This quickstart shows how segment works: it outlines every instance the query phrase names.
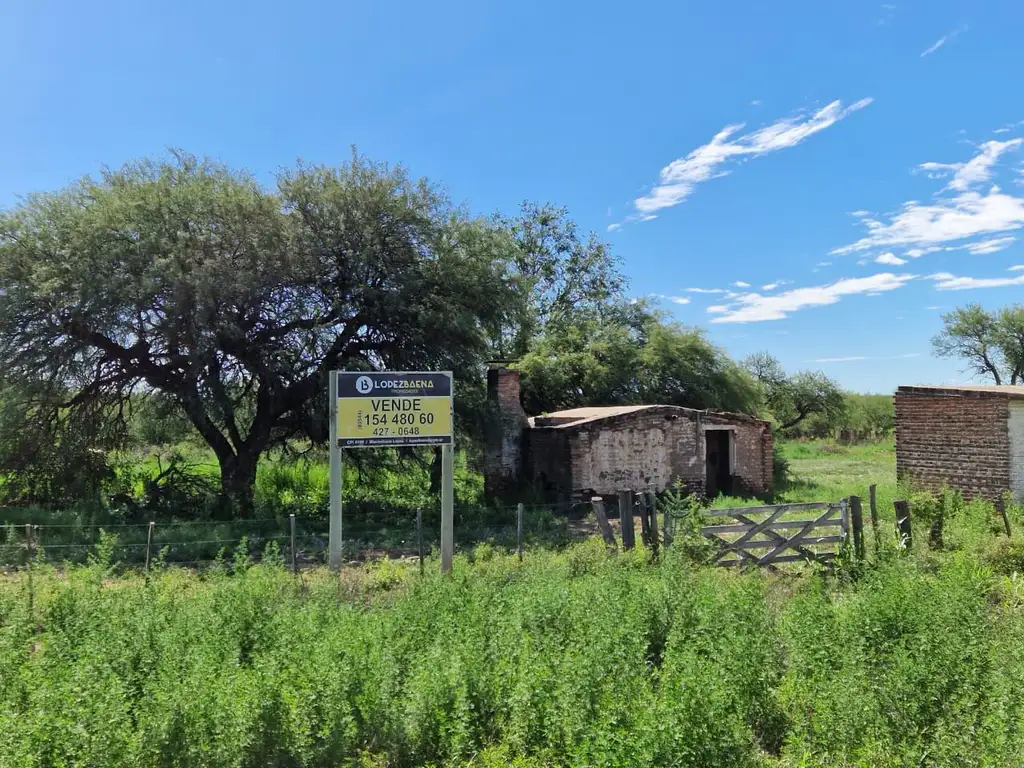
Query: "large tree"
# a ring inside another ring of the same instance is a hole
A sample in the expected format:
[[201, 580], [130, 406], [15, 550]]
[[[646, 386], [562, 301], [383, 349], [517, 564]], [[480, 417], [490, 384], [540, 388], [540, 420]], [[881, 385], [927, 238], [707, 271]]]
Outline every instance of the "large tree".
[[650, 310], [643, 302], [622, 302], [601, 307], [599, 311], [578, 315], [574, 323], [562, 324], [543, 333], [518, 365], [523, 372], [524, 404], [529, 412], [541, 413], [579, 406], [629, 404], [666, 404], [747, 412], [757, 406], [757, 392], [750, 377], [721, 350], [711, 344], [700, 330], [683, 327]]
[[0, 216], [0, 362], [8, 379], [32, 383], [36, 412], [73, 415], [120, 407], [140, 394], [155, 393], [178, 406], [218, 458], [223, 492], [240, 515], [250, 510], [257, 460], [266, 449], [297, 438], [324, 440], [327, 373], [332, 369], [453, 369], [466, 383], [479, 380], [479, 366], [519, 298], [509, 267], [510, 237], [502, 228], [466, 217], [429, 183], [355, 156], [339, 169], [301, 165], [278, 176], [275, 189], [267, 189], [247, 174], [178, 152], [167, 160], [135, 162], [51, 194], [35, 195]]
[[527, 354], [540, 337], [547, 333], [571, 332], [574, 328], [622, 301], [625, 279], [618, 270], [619, 264], [609, 247], [592, 232], [583, 234], [565, 209], [548, 204], [523, 202], [517, 217], [495, 216], [494, 222], [511, 237], [514, 247], [511, 252], [510, 267], [519, 289], [517, 310], [507, 315], [494, 346], [495, 357], [517, 359]]
[[831, 423], [838, 423], [842, 418], [845, 408], [845, 399], [840, 387], [821, 372], [803, 371], [789, 376], [778, 360], [768, 353], [757, 353], [746, 358], [742, 363], [756, 380], [760, 386], [765, 407], [775, 419], [780, 429], [787, 430], [797, 427], [807, 418], [816, 415]]
[[967, 363], [969, 373], [990, 379], [997, 385], [1002, 384], [1005, 378], [1017, 383], [1020, 368], [1007, 359], [1001, 341], [1000, 317], [998, 313], [990, 313], [978, 304], [970, 304], [943, 315], [943, 330], [933, 338], [933, 347], [937, 356], [963, 359]]

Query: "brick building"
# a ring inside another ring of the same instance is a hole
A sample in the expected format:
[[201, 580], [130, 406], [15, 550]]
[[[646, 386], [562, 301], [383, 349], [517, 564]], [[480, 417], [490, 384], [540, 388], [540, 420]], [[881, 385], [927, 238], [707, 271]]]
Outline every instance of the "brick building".
[[519, 372], [501, 367], [489, 371], [488, 388], [490, 401], [497, 412], [485, 462], [485, 484], [488, 497], [514, 500], [525, 488], [531, 488], [553, 503], [586, 500], [595, 495], [610, 495], [622, 489], [662, 491], [681, 480], [691, 491], [715, 497], [718, 493], [763, 494], [770, 492], [772, 480], [772, 435], [769, 423], [749, 416], [661, 405], [579, 408], [528, 418], [520, 402]]
[[917, 489], [937, 491], [945, 487], [958, 490], [967, 498], [997, 499], [1010, 489], [1018, 498], [1024, 496], [1024, 387], [1010, 386], [905, 387], [898, 388], [895, 397], [897, 476]]

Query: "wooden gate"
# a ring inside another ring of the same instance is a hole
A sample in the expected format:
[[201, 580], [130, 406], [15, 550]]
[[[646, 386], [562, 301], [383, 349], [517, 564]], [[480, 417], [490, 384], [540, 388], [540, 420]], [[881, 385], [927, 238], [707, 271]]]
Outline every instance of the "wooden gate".
[[714, 521], [701, 527], [701, 533], [714, 541], [720, 547], [713, 564], [725, 566], [762, 566], [771, 568], [778, 563], [802, 561], [827, 562], [837, 557], [848, 531], [848, 510], [846, 501], [833, 503], [823, 502], [708, 510], [703, 513]]

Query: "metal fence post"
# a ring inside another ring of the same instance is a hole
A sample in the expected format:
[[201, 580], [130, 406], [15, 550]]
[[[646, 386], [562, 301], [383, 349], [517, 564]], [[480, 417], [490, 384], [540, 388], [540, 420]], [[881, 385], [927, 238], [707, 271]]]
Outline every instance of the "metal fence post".
[[418, 508], [416, 512], [417, 538], [418, 542], [418, 551], [420, 574], [421, 578], [425, 572], [424, 567], [424, 549], [423, 530], [422, 509]]
[[875, 554], [878, 555], [880, 546], [879, 529], [879, 525], [876, 500], [877, 492], [877, 487], [874, 483], [869, 486], [869, 494], [870, 516], [873, 533]]
[[519, 562], [522, 562], [523, 558], [524, 519], [525, 507], [523, 503], [518, 503], [517, 508], [517, 549]]
[[291, 557], [293, 574], [297, 575], [298, 572], [296, 541], [296, 517], [294, 513], [291, 513], [289, 518], [290, 524], [290, 541]]
[[150, 569], [151, 555], [151, 549], [154, 536], [155, 521], [150, 521], [148, 526], [145, 559], [145, 571], [148, 573]]

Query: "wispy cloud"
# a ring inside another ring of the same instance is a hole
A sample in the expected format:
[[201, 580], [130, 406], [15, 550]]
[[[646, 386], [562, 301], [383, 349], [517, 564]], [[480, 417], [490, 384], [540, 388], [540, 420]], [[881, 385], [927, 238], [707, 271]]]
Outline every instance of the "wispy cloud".
[[1013, 236], [996, 238], [968, 243], [965, 247], [970, 253], [981, 255], [994, 253], [1003, 250], [1011, 245], [1017, 239]]
[[648, 220], [658, 211], [680, 204], [691, 195], [700, 184], [731, 172], [725, 165], [795, 146], [812, 136], [871, 103], [872, 98], [864, 98], [845, 108], [839, 100], [834, 101], [810, 115], [805, 114], [782, 119], [745, 134], [736, 135], [744, 128], [744, 124], [727, 125], [706, 144], [675, 160], [661, 170], [659, 181], [648, 194], [635, 200], [636, 214], [626, 221]]
[[783, 319], [792, 313], [810, 307], [830, 305], [839, 302], [842, 297], [861, 294], [873, 295], [897, 289], [916, 277], [912, 275], [886, 273], [881, 273], [866, 277], [843, 279], [827, 285], [798, 288], [767, 296], [757, 293], [740, 294], [731, 304], [708, 308], [708, 312], [719, 316], [712, 318], [711, 323], [744, 323]]
[[763, 100], [755, 99], [750, 101], [750, 105], [755, 107], [760, 106], [763, 104]]
[[993, 173], [993, 167], [1004, 152], [1019, 148], [1024, 140], [1017, 139], [1005, 142], [990, 141], [981, 146], [977, 155], [968, 162], [950, 164], [926, 163], [918, 168], [954, 174], [944, 190], [956, 193], [926, 204], [915, 200], [905, 203], [899, 212], [882, 218], [862, 217], [861, 222], [868, 234], [851, 244], [834, 249], [831, 253], [837, 255], [859, 252], [875, 248], [909, 247], [906, 255], [915, 258], [931, 251], [981, 236], [1008, 232], [1024, 226], [1024, 198], [1005, 193], [995, 185], [980, 193], [971, 187], [989, 181]]
[[934, 43], [921, 53], [920, 56], [922, 58], [926, 57], [936, 51], [948, 42], [952, 42], [963, 32], [969, 30], [966, 24], [941, 37]]
[[927, 162], [919, 165], [918, 170], [929, 172], [930, 178], [939, 178], [952, 173], [953, 177], [945, 189], [965, 192], [969, 187], [989, 180], [992, 176], [992, 170], [1002, 154], [1010, 150], [1017, 150], [1024, 141], [1019, 138], [1003, 142], [991, 140], [982, 144], [979, 153], [969, 161], [962, 163], [949, 163]]
[[909, 359], [921, 356], [921, 353], [910, 353], [891, 356], [866, 356], [858, 355], [854, 356], [834, 357], [817, 358], [809, 361], [815, 363], [835, 363], [861, 361], [876, 360], [886, 360]]
[[876, 257], [874, 261], [879, 264], [895, 266], [903, 265], [907, 263], [907, 260], [900, 258], [889, 252], [885, 252]]
[[680, 296], [667, 295], [656, 293], [650, 294], [651, 298], [667, 301], [679, 305], [686, 305], [691, 303], [691, 298]]
[[723, 294], [727, 292], [725, 289], [717, 288], [685, 288], [684, 292], [699, 294]]
[[950, 273], [936, 273], [928, 277], [936, 282], [936, 290], [949, 291], [1007, 287], [1018, 285], [1024, 285], [1024, 274], [1015, 277], [1005, 278], [977, 278], [956, 276]]
[[750, 284], [746, 282], [742, 281], [737, 281], [733, 283], [734, 286], [740, 288], [749, 288]]
[[1024, 271], [1024, 265], [1015, 265], [1010, 267], [1009, 267], [1008, 271]]

